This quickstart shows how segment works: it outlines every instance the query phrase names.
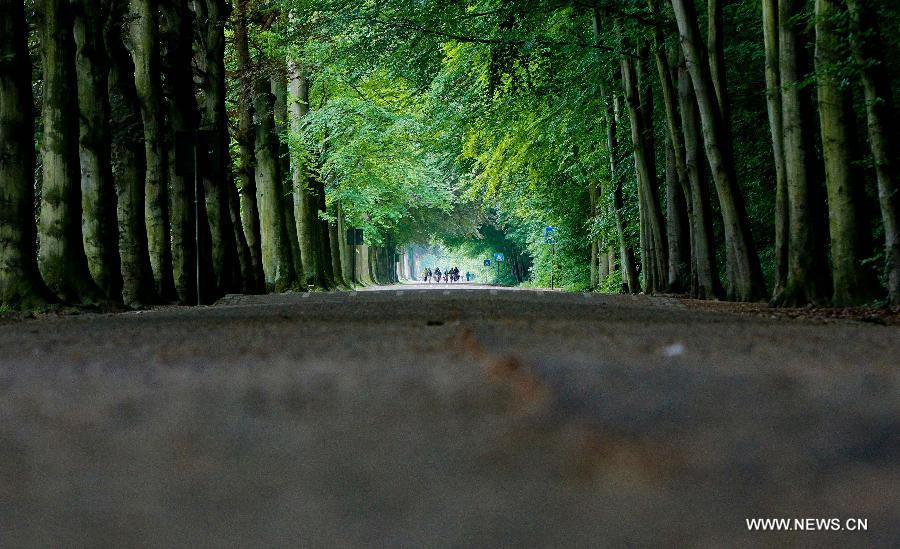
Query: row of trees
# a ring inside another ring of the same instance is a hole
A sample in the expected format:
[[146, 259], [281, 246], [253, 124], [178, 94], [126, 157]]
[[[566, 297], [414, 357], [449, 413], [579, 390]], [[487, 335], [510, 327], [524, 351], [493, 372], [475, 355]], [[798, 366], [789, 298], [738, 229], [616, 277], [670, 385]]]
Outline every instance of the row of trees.
[[900, 210], [893, 125], [898, 90], [893, 37], [900, 20], [895, 2], [848, 0], [768, 0], [740, 2], [717, 0], [587, 0], [523, 1], [492, 0], [457, 2], [390, 0], [374, 5], [329, 1], [320, 22], [333, 34], [348, 37], [339, 55], [365, 57], [413, 83], [435, 134], [453, 137], [430, 145], [454, 160], [451, 171], [466, 184], [463, 192], [499, 212], [503, 225], [535, 257], [534, 276], [543, 280], [553, 260], [539, 239], [545, 224], [558, 225], [562, 267], [572, 281], [590, 264], [590, 287], [637, 292], [684, 292], [696, 297], [746, 301], [769, 300], [776, 305], [832, 304], [842, 306], [900, 299], [897, 214]]
[[[0, 3], [0, 308], [38, 308], [50, 303], [147, 305], [160, 302], [207, 303], [228, 292], [256, 292], [348, 287], [354, 269], [358, 280], [395, 281], [393, 243], [352, 249], [341, 236], [349, 226], [338, 203], [326, 204], [325, 182], [316, 167], [317, 151], [300, 147], [288, 152], [289, 130], [301, 134], [309, 103], [307, 79], [303, 66], [273, 59], [259, 44], [252, 55], [251, 26], [260, 37], [280, 14], [261, 10], [242, 0], [234, 7], [222, 0], [37, 0], [32, 4], [16, 0]], [[34, 117], [37, 100], [41, 117]]]
[[[900, 250], [894, 118], [898, 92], [897, 45], [887, 38], [900, 30], [898, 8], [888, 0], [463, 0], [384, 0], [376, 3], [345, 0], [41, 0], [3, 3], [0, 69], [0, 296], [3, 306], [33, 306], [57, 299], [76, 304], [121, 300], [134, 307], [158, 301], [206, 302], [225, 292], [345, 287], [349, 278], [394, 280], [398, 248], [436, 238], [461, 251], [506, 251], [516, 256], [519, 278], [547, 284], [551, 271], [569, 285], [609, 291], [682, 292], [703, 299], [770, 300], [774, 305], [853, 304], [900, 300]], [[369, 245], [351, 252], [342, 234], [349, 226], [363, 228]], [[542, 239], [545, 225], [557, 227], [553, 251]]]

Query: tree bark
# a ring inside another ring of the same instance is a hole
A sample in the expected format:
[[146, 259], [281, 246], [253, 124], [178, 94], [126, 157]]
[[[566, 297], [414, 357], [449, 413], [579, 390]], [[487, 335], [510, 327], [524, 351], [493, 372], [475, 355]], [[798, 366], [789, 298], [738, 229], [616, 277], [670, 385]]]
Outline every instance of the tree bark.
[[700, 114], [707, 157], [716, 187], [723, 217], [728, 263], [729, 283], [728, 294], [729, 298], [742, 301], [753, 301], [761, 299], [765, 294], [765, 286], [759, 261], [753, 242], [743, 197], [737, 183], [730, 129], [718, 103], [704, 45], [700, 39], [696, 14], [692, 0], [671, 0], [679, 30], [681, 46], [692, 82]]
[[723, 0], [707, 0], [707, 45], [710, 73], [722, 119], [728, 124], [730, 117], [730, 101], [727, 86], [724, 52], [724, 23]]
[[[314, 286], [320, 290], [328, 287], [324, 274], [324, 268], [320, 260], [316, 202], [311, 188], [313, 184], [307, 166], [308, 160], [306, 152], [299, 148], [291, 152], [293, 182], [293, 194], [298, 237], [306, 284]], [[288, 65], [289, 77], [289, 112], [291, 135], [298, 139], [302, 134], [304, 118], [309, 111], [309, 86], [307, 77], [302, 68], [292, 60]]]
[[279, 140], [279, 161], [282, 171], [285, 202], [284, 206], [288, 231], [288, 236], [299, 280], [305, 281], [305, 275], [303, 271], [302, 254], [299, 242], [299, 237], [294, 202], [293, 181], [291, 171], [288, 136], [289, 132], [288, 93], [287, 74], [283, 67], [279, 66], [271, 80], [272, 92], [275, 98], [275, 104], [274, 111], [276, 130]]
[[201, 174], [206, 213], [211, 239], [211, 260], [215, 286], [219, 294], [227, 292], [240, 292], [242, 288], [240, 265], [238, 258], [238, 241], [230, 214], [229, 195], [232, 184], [230, 178], [229, 128], [226, 108], [225, 53], [225, 41], [224, 26], [231, 7], [222, 0], [194, 0], [193, 4], [197, 22], [199, 38], [195, 57], [196, 63], [195, 80], [199, 82], [200, 100], [200, 130], [210, 137], [204, 156], [209, 162], [202, 162]]
[[257, 185], [257, 199], [260, 211], [261, 243], [263, 264], [267, 286], [271, 287], [278, 292], [300, 288], [289, 241], [284, 208], [284, 197], [278, 155], [278, 140], [275, 132], [274, 103], [269, 77], [265, 75], [258, 75], [256, 80], [254, 101], [256, 124], [255, 154], [256, 162], [255, 178]]
[[[597, 239], [591, 236], [590, 239], [590, 273], [589, 286], [590, 290], [596, 290], [602, 283], [599, 268], [599, 243]], [[598, 217], [598, 193], [597, 184], [591, 180], [588, 185], [590, 216], [591, 224]]]
[[325, 280], [325, 288], [332, 289], [338, 285], [333, 268], [332, 258], [331, 237], [327, 219], [325, 217], [327, 210], [325, 183], [320, 175], [312, 179], [315, 186], [313, 196], [315, 200], [315, 217], [317, 225], [317, 244], [319, 256], [319, 261], [323, 268]]
[[[655, 161], [655, 154], [651, 141], [653, 129], [652, 124], [648, 124], [648, 118], [652, 118], [652, 102], [648, 103], [642, 92], [641, 84], [647, 84], [644, 63], [639, 58], [637, 71], [630, 56], [622, 55], [621, 60], [622, 82], [625, 99], [628, 106], [635, 166], [638, 182], [639, 204], [642, 222], [642, 248], [645, 290], [650, 293], [662, 292], [666, 290], [668, 264], [666, 239], [663, 225], [662, 214], [657, 193]], [[643, 48], [638, 48], [638, 57], [648, 52]], [[639, 83], [639, 74], [644, 77]]]
[[18, 1], [0, 2], [0, 308], [29, 310], [41, 308], [54, 299], [40, 277], [36, 257], [36, 229], [33, 210], [35, 201], [33, 183], [35, 163], [34, 147], [31, 138], [35, 130], [32, 102], [31, 79], [31, 62], [28, 52], [28, 35], [23, 2]]
[[[168, 98], [165, 125], [166, 164], [169, 187], [169, 214], [172, 245], [173, 273], [178, 300], [183, 304], [197, 304], [198, 277], [201, 302], [210, 303], [222, 294], [213, 268], [214, 240], [210, 225], [202, 179], [206, 177], [210, 167], [207, 160], [216, 148], [207, 135], [198, 133], [200, 115], [197, 106], [192, 63], [193, 49], [193, 35], [192, 14], [187, 0], [160, 0], [161, 71], [163, 75], [163, 96]], [[193, 165], [194, 155], [197, 159], [196, 172], [176, 169], [179, 164]], [[177, 148], [178, 137], [196, 146], [196, 152], [190, 147]], [[197, 61], [205, 61], [203, 44], [199, 42]], [[190, 156], [187, 162], [178, 155]], [[198, 176], [201, 180], [199, 187], [197, 183]]]
[[71, 4], [74, 17], [74, 32], [76, 51], [77, 94], [80, 118], [79, 133], [79, 154], [80, 158], [83, 244], [93, 279], [108, 300], [117, 302], [122, 300], [122, 279], [119, 253], [115, 188], [111, 166], [110, 108], [108, 94], [108, 78], [109, 64], [103, 41], [103, 24], [106, 8], [99, 0], [74, 0]]
[[892, 305], [900, 307], [900, 193], [897, 182], [897, 168], [898, 156], [896, 132], [896, 114], [890, 77], [886, 69], [887, 60], [884, 56], [885, 48], [883, 36], [876, 14], [870, 3], [854, 0], [847, 0], [851, 27], [850, 40], [855, 60], [859, 66], [866, 102], [866, 114], [869, 144], [874, 161], [880, 207], [885, 237], [885, 251], [887, 266], [889, 299]]
[[263, 293], [266, 289], [262, 259], [259, 212], [256, 197], [255, 162], [255, 131], [253, 119], [253, 79], [248, 40], [247, 15], [248, 0], [238, 0], [234, 27], [234, 42], [236, 65], [239, 76], [239, 119], [236, 139], [239, 146], [239, 164], [238, 173], [241, 219], [244, 235], [246, 239], [253, 277], [248, 280], [248, 285], [256, 292]]
[[667, 291], [674, 293], [682, 293], [689, 289], [691, 276], [690, 269], [691, 257], [690, 252], [689, 223], [684, 193], [679, 181], [675, 164], [675, 150], [667, 139], [666, 148], [666, 201], [667, 211], [666, 222], [668, 249], [668, 268]]
[[130, 12], [127, 17], [130, 28], [130, 46], [135, 67], [135, 84], [141, 106], [145, 137], [145, 156], [146, 160], [145, 183], [146, 200], [145, 209], [149, 251], [156, 287], [156, 293], [166, 301], [176, 298], [172, 267], [171, 232], [169, 222], [168, 193], [168, 162], [164, 131], [164, 121], [162, 107], [164, 103], [161, 84], [161, 68], [159, 50], [160, 43], [158, 5], [156, 0], [130, 0]]
[[828, 270], [823, 237], [818, 216], [820, 208], [812, 177], [815, 172], [815, 156], [811, 136], [813, 120], [811, 100], [801, 86], [806, 74], [807, 65], [803, 51], [802, 23], [797, 20], [802, 11], [804, 2], [800, 0], [779, 0], [779, 63], [782, 93], [782, 113], [789, 220], [789, 244], [787, 281], [784, 291], [772, 300], [773, 305], [792, 306], [826, 302], [828, 292], [827, 278]]
[[36, 4], [43, 68], [43, 135], [41, 151], [42, 155], [43, 179], [41, 191], [39, 266], [45, 282], [64, 302], [94, 304], [103, 301], [103, 295], [90, 275], [82, 237], [82, 215], [78, 141], [79, 129], [75, 66], [75, 47], [73, 35], [73, 17], [68, 3], [63, 0], [41, 0]]
[[778, 34], [779, 22], [777, 0], [762, 0], [763, 33], [764, 37], [767, 109], [772, 138], [773, 154], [776, 178], [775, 223], [775, 275], [773, 296], [780, 296], [786, 285], [788, 266], [788, 235], [787, 184], [785, 173], [783, 122], [781, 95], [780, 59], [779, 38]]
[[336, 210], [338, 242], [341, 261], [341, 268], [342, 278], [350, 285], [351, 289], [357, 281], [354, 278], [354, 265], [350, 262], [354, 261], [353, 247], [347, 244], [346, 234], [347, 228], [343, 211], [343, 207], [340, 203], [336, 203]]
[[111, 167], [118, 198], [119, 251], [121, 260], [123, 288], [122, 295], [125, 304], [130, 307], [139, 308], [155, 303], [160, 299], [155, 293], [154, 279], [149, 254], [145, 216], [145, 189], [146, 167], [143, 124], [141, 116], [141, 108], [134, 82], [134, 65], [125, 44], [122, 27], [127, 11], [127, 0], [111, 0], [111, 8], [105, 26], [105, 45], [110, 61], [108, 84], [111, 122]]
[[338, 230], [338, 226], [336, 221], [328, 222], [330, 251], [332, 266], [336, 286], [342, 289], [349, 289], [349, 285], [345, 280], [343, 276], [343, 272], [340, 245], [340, 234]]
[[[617, 136], [618, 116], [613, 106], [614, 97], [608, 93], [602, 80], [599, 84], [600, 95], [603, 99], [605, 108], [607, 152], [609, 157], [610, 175], [613, 197], [613, 211], [621, 260], [623, 288], [631, 293], [640, 293], [641, 289], [633, 252], [627, 243], [623, 210], [622, 180], [617, 171], [617, 157], [618, 141]], [[601, 16], [599, 6], [593, 10], [593, 33], [595, 41], [599, 43], [601, 34]]]
[[678, 70], [678, 94], [685, 148], [685, 168], [690, 189], [692, 234], [692, 267], [691, 296], [698, 299], [720, 299], [724, 294], [719, 277], [718, 263], [716, 258], [708, 183], [702, 169], [701, 158], [702, 141], [700, 123], [692, 83], [681, 55]]
[[612, 100], [609, 96], [605, 96], [605, 114], [607, 122], [607, 145], [610, 167], [610, 176], [613, 182], [613, 207], [623, 273], [623, 280], [628, 292], [635, 294], [641, 291], [640, 283], [635, 263], [633, 251], [627, 242], [623, 210], [624, 206], [621, 175], [617, 171], [617, 118], [613, 110]]
[[864, 196], [863, 179], [854, 169], [854, 143], [852, 99], [849, 88], [842, 88], [837, 70], [844, 57], [844, 50], [835, 18], [846, 15], [833, 0], [815, 0], [816, 28], [816, 49], [815, 60], [818, 106], [828, 199], [829, 228], [832, 265], [832, 306], [850, 306], [862, 304], [875, 298], [878, 285], [874, 272], [862, 262], [869, 254], [867, 249], [868, 229], [865, 225], [860, 207]]

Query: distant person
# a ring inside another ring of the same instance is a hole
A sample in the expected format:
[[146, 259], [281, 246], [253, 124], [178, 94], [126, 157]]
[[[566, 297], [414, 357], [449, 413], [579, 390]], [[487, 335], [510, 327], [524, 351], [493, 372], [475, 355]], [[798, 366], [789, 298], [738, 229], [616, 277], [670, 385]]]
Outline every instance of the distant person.
[[430, 279], [432, 275], [432, 272], [430, 268], [426, 268], [424, 272], [423, 278], [423, 282], [429, 282]]
[[442, 274], [440, 269], [436, 268], [434, 272], [434, 281], [439, 283], [441, 280]]
[[465, 275], [467, 283], [468, 282], [471, 280], [471, 274], [468, 270]]

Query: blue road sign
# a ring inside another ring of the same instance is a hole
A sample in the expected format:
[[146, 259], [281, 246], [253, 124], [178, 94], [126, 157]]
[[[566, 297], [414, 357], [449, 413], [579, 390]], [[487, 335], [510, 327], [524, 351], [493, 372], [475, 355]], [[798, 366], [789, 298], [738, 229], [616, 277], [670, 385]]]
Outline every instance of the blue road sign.
[[485, 267], [489, 267], [491, 264], [491, 260], [489, 259], [485, 259], [484, 261], [484, 265]]
[[505, 257], [503, 253], [495, 253], [494, 257], [495, 261], [499, 262], [503, 262], [505, 259]]
[[551, 244], [555, 243], [555, 231], [556, 233], [555, 227], [551, 226], [547, 226], [545, 229], [545, 243]]

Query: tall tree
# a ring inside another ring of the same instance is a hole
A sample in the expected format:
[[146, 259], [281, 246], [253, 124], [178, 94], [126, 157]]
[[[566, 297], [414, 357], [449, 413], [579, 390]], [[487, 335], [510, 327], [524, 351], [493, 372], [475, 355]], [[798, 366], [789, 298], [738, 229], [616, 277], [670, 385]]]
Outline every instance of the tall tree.
[[0, 4], [0, 308], [31, 309], [43, 307], [53, 298], [39, 275], [36, 257], [36, 229], [33, 212], [34, 201], [33, 174], [35, 164], [34, 149], [31, 139], [21, 137], [34, 135], [35, 126], [32, 106], [31, 83], [31, 63], [27, 47], [27, 31], [23, 1], [5, 1]]
[[250, 265], [253, 275], [248, 281], [248, 286], [257, 292], [265, 292], [265, 282], [263, 270], [260, 229], [259, 212], [256, 197], [255, 162], [255, 136], [253, 104], [254, 71], [250, 61], [248, 29], [248, 0], [237, 0], [234, 24], [234, 47], [239, 81], [238, 96], [238, 129], [235, 136], [239, 146], [239, 166], [238, 170], [241, 222], [249, 253]]
[[770, 127], [776, 182], [775, 215], [775, 243], [774, 247], [775, 265], [773, 296], [780, 296], [786, 285], [788, 266], [788, 204], [784, 149], [784, 135], [781, 92], [778, 0], [762, 0], [763, 34], [764, 38], [767, 109]]
[[866, 112], [869, 143], [875, 167], [879, 200], [885, 237], [885, 252], [887, 264], [889, 299], [894, 306], [900, 305], [900, 191], [897, 180], [898, 152], [896, 133], [896, 115], [891, 82], [886, 65], [884, 36], [879, 24], [877, 7], [886, 8], [884, 2], [868, 2], [857, 0], [847, 0], [851, 24], [850, 40], [854, 56], [859, 66], [866, 102]]
[[262, 260], [267, 286], [279, 292], [299, 288], [299, 284], [289, 241], [284, 208], [284, 198], [278, 153], [278, 140], [275, 130], [274, 113], [274, 101], [268, 74], [259, 74], [256, 78], [254, 90], [254, 105], [256, 132], [255, 141], [255, 175], [260, 216]]
[[110, 8], [104, 28], [104, 41], [110, 62], [108, 83], [111, 123], [111, 166], [118, 197], [119, 248], [123, 285], [122, 296], [125, 304], [131, 307], [142, 307], [156, 302], [159, 298], [155, 295], [153, 274], [149, 254], [145, 216], [145, 159], [144, 132], [140, 104], [135, 87], [134, 66], [123, 37], [123, 24], [127, 10], [127, 0], [110, 0]]
[[805, 38], [801, 18], [804, 2], [800, 0], [779, 0], [779, 63], [782, 94], [781, 100], [784, 142], [785, 172], [787, 183], [789, 237], [788, 270], [785, 288], [782, 294], [773, 298], [773, 304], [790, 306], [824, 302], [828, 295], [828, 270], [821, 224], [819, 200], [813, 179], [816, 173], [816, 161], [812, 138], [814, 113], [811, 99], [802, 86], [809, 66], [803, 50]]
[[184, 304], [196, 304], [199, 278], [200, 301], [211, 302], [221, 293], [213, 272], [213, 237], [209, 227], [204, 188], [197, 185], [195, 169], [204, 177], [210, 168], [207, 159], [216, 147], [205, 134], [198, 134], [199, 119], [192, 63], [194, 27], [192, 14], [187, 0], [159, 0], [160, 14], [161, 65], [163, 94], [167, 99], [163, 127], [168, 187], [168, 200], [173, 263], [173, 274], [178, 300]]
[[716, 96], [705, 47], [700, 39], [698, 20], [692, 0], [671, 0], [680, 36], [680, 41], [688, 71], [691, 77], [701, 119], [706, 154], [716, 186], [723, 218], [728, 264], [729, 283], [728, 294], [733, 300], [752, 301], [760, 299], [765, 295], [765, 285], [752, 237], [743, 197], [737, 183], [736, 171], [730, 127], [724, 118]]
[[282, 183], [284, 190], [284, 207], [289, 240], [299, 280], [305, 281], [305, 276], [303, 272], [302, 253], [300, 248], [296, 214], [294, 206], [293, 177], [292, 179], [289, 145], [289, 128], [287, 72], [280, 63], [271, 79], [272, 90], [275, 100], [274, 113], [276, 130], [279, 140], [279, 161], [283, 179]]
[[225, 38], [224, 28], [230, 9], [230, 5], [222, 0], [195, 0], [193, 4], [199, 35], [195, 64], [196, 70], [195, 80], [199, 82], [200, 100], [200, 129], [207, 138], [209, 151], [207, 164], [201, 172], [206, 211], [211, 235], [212, 266], [216, 287], [222, 292], [239, 292], [242, 288], [240, 265], [238, 259], [238, 242], [232, 222], [229, 203], [232, 184], [230, 178], [228, 140], [229, 131], [226, 107]]
[[663, 219], [658, 197], [655, 158], [652, 142], [652, 101], [647, 101], [642, 86], [650, 86], [647, 81], [645, 63], [642, 58], [649, 52], [641, 46], [637, 51], [637, 63], [628, 55], [621, 55], [621, 68], [623, 91], [629, 113], [635, 169], [637, 175], [639, 204], [641, 219], [643, 266], [645, 290], [652, 293], [664, 291], [667, 285], [668, 253]]
[[668, 248], [668, 268], [667, 291], [680, 293], [688, 289], [690, 282], [690, 228], [684, 194], [678, 178], [675, 158], [676, 154], [669, 139], [666, 139], [666, 166], [665, 170], [666, 192], [666, 225]]
[[691, 296], [701, 299], [717, 299], [723, 296], [715, 250], [711, 209], [708, 185], [702, 165], [702, 140], [699, 117], [692, 82], [681, 54], [678, 66], [678, 96], [684, 139], [685, 169], [690, 190], [692, 231], [692, 269]]
[[150, 257], [156, 285], [156, 293], [165, 300], [176, 299], [175, 285], [172, 270], [172, 251], [168, 196], [168, 158], [165, 131], [159, 47], [160, 42], [158, 4], [156, 0], [130, 0], [130, 12], [127, 17], [130, 29], [130, 47], [135, 68], [135, 85], [141, 105], [144, 134], [146, 166], [145, 175], [146, 196], [145, 211]]
[[77, 94], [80, 118], [79, 131], [79, 146], [81, 177], [82, 225], [84, 246], [91, 274], [108, 300], [121, 301], [122, 279], [118, 246], [117, 205], [111, 162], [110, 108], [108, 94], [108, 81], [109, 63], [103, 41], [103, 25], [107, 6], [98, 0], [76, 0], [70, 3], [74, 16], [74, 32], [76, 51]]
[[[627, 243], [623, 210], [624, 206], [622, 187], [622, 178], [618, 170], [617, 152], [618, 148], [618, 138], [617, 134], [618, 120], [618, 111], [614, 107], [616, 95], [608, 93], [606, 84], [601, 80], [598, 84], [598, 90], [604, 104], [604, 112], [606, 131], [606, 144], [609, 162], [609, 170], [613, 203], [613, 211], [620, 254], [623, 286], [629, 293], [639, 293], [641, 289], [633, 252], [632, 248]], [[600, 7], [595, 7], [592, 13], [593, 33], [595, 43], [600, 44], [602, 29], [601, 24], [602, 20]]]
[[[324, 268], [320, 259], [317, 216], [317, 203], [314, 197], [311, 178], [309, 174], [307, 153], [298, 146], [291, 154], [292, 180], [295, 216], [305, 283], [320, 289], [326, 289], [328, 285], [325, 279]], [[298, 137], [302, 135], [304, 119], [309, 112], [309, 80], [304, 70], [298, 63], [291, 61], [289, 65], [289, 118], [291, 135]]]
[[77, 96], [71, 92], [76, 89], [75, 58], [72, 12], [67, 2], [60, 0], [41, 0], [36, 4], [43, 70], [43, 134], [41, 150], [43, 174], [41, 196], [39, 264], [45, 283], [63, 300], [70, 303], [97, 303], [103, 300], [102, 293], [91, 278], [82, 240], [82, 216], [78, 142], [78, 113]]
[[855, 141], [851, 89], [842, 85], [838, 67], [847, 52], [842, 45], [841, 20], [846, 14], [846, 10], [838, 8], [839, 3], [832, 0], [815, 0], [816, 44], [815, 65], [817, 78], [817, 93], [827, 193], [832, 266], [832, 304], [838, 306], [858, 305], [874, 298], [877, 285], [875, 274], [863, 261], [867, 256], [868, 232], [861, 209], [864, 197], [863, 180], [854, 168], [853, 150]]

